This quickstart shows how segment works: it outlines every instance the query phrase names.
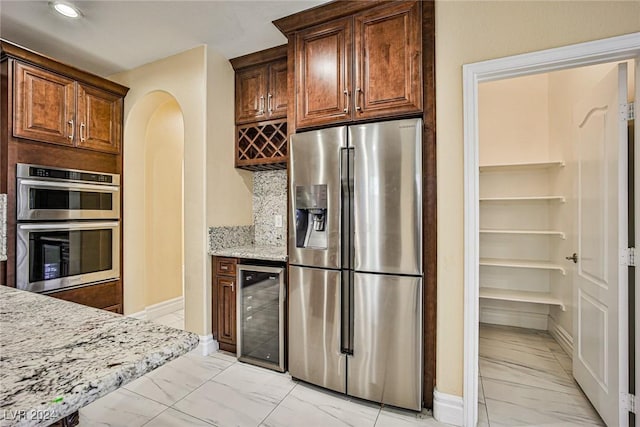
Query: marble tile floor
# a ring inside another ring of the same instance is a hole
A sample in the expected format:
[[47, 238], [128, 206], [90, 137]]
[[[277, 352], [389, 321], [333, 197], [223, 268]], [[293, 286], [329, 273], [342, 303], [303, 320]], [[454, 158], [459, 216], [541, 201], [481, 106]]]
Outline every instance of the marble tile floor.
[[184, 329], [184, 311], [185, 310], [181, 309], [165, 315], [155, 319], [151, 319], [152, 322], [161, 324], [167, 326], [173, 327], [177, 329]]
[[220, 352], [205, 357], [192, 352], [173, 361], [105, 396], [80, 410], [80, 427], [132, 427], [139, 426], [162, 427], [181, 427], [185, 426], [206, 427], [214, 426], [265, 427], [347, 427], [444, 427], [448, 426], [434, 420], [428, 412], [418, 413], [385, 407], [345, 396], [293, 380], [290, 376], [240, 362], [232, 355]]
[[520, 328], [481, 324], [479, 354], [480, 367], [479, 388], [479, 426], [485, 427], [520, 426], [604, 426], [597, 413], [584, 395], [572, 376], [572, 360], [547, 332]]
[[[255, 426], [266, 427], [297, 426], [304, 422], [305, 427], [358, 426], [392, 427], [445, 426], [428, 415], [388, 408], [348, 397], [293, 380], [289, 376], [238, 362], [231, 354], [219, 353], [206, 357], [190, 353], [156, 370], [80, 410], [82, 427], [102, 426]], [[572, 377], [572, 360], [547, 332], [518, 328], [480, 324], [479, 427], [526, 426], [600, 426], [604, 425]], [[184, 311], [180, 310], [153, 320], [158, 323], [182, 329], [184, 325]]]

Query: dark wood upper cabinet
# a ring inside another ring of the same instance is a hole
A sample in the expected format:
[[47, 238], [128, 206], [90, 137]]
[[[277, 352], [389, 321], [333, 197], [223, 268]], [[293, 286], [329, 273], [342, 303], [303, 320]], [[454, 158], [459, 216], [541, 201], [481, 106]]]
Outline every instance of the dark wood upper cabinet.
[[236, 124], [242, 124], [286, 117], [287, 109], [287, 66], [286, 59], [285, 59], [237, 70], [235, 79], [236, 109]]
[[120, 153], [121, 139], [121, 121], [123, 105], [123, 101], [121, 97], [88, 85], [78, 84], [78, 98], [77, 119], [79, 123], [77, 146], [83, 148], [115, 154]]
[[123, 103], [123, 95], [110, 92], [56, 73], [15, 60], [14, 65], [14, 89], [15, 107], [13, 111], [13, 137], [35, 141], [70, 146], [113, 154], [118, 154], [121, 148]]
[[351, 76], [352, 18], [347, 18], [319, 25], [299, 32], [296, 36], [296, 127], [311, 126], [350, 120], [349, 96], [351, 92]]
[[269, 65], [269, 87], [267, 103], [269, 115], [269, 119], [286, 118], [287, 114], [288, 100], [288, 73], [287, 62], [286, 58], [274, 62]]
[[357, 13], [308, 28], [295, 28], [295, 97], [296, 128], [301, 128], [366, 119], [391, 117], [423, 112], [422, 84], [422, 15], [420, 2], [404, 2], [370, 3], [375, 7], [364, 8], [362, 3], [354, 4]]
[[258, 121], [266, 119], [266, 111], [265, 107], [267, 87], [267, 73], [268, 71], [266, 65], [244, 69], [236, 72], [236, 98], [235, 102], [236, 106], [236, 124]]
[[422, 111], [421, 24], [420, 3], [400, 2], [357, 14], [354, 19], [355, 29], [355, 80], [354, 107], [355, 119], [394, 115]]
[[72, 79], [35, 67], [17, 62], [14, 70], [15, 82], [15, 104], [13, 126], [13, 133], [15, 137], [50, 143], [73, 146], [74, 142], [75, 122], [75, 83]]
[[283, 45], [229, 60], [235, 71], [235, 106], [236, 128], [235, 167], [250, 170], [262, 170], [285, 169], [288, 157], [287, 148], [287, 119], [289, 94], [288, 89], [288, 78], [287, 45]]

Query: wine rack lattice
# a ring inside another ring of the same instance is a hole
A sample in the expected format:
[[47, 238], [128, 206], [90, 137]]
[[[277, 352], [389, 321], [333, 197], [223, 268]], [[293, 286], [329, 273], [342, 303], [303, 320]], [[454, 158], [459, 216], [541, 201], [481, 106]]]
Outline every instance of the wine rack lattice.
[[286, 120], [273, 120], [275, 121], [255, 123], [237, 127], [236, 162], [236, 167], [252, 170], [261, 170], [282, 169], [286, 168], [287, 154], [287, 124]]

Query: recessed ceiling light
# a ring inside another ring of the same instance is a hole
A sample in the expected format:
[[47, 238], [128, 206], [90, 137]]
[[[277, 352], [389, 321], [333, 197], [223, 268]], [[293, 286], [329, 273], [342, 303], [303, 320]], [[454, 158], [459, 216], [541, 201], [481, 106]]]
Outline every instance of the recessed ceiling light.
[[49, 3], [54, 9], [54, 10], [64, 16], [71, 18], [78, 18], [81, 14], [78, 8], [71, 4], [66, 2], [58, 1]]

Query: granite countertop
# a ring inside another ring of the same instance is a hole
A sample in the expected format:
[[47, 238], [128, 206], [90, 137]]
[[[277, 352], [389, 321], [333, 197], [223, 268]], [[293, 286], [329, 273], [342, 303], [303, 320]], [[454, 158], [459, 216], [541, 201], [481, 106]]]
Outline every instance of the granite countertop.
[[215, 256], [219, 256], [239, 258], [258, 259], [262, 260], [283, 261], [287, 261], [287, 253], [286, 246], [249, 245], [244, 245], [225, 248], [220, 248], [210, 249], [209, 254]]
[[7, 194], [0, 194], [0, 261], [7, 261], [7, 244], [6, 223], [7, 219], [6, 215], [7, 209]]
[[37, 294], [0, 286], [0, 409], [0, 426], [27, 426], [48, 425], [60, 418], [71, 414], [93, 401], [196, 347], [199, 339], [195, 334]]

